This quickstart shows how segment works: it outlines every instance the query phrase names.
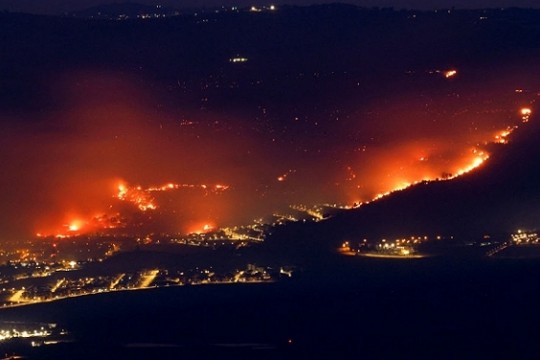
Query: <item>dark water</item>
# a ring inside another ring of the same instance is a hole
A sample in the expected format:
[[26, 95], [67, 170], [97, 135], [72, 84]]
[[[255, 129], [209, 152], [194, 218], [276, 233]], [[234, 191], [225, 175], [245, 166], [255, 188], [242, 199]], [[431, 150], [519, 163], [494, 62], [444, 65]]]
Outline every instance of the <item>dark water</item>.
[[[341, 258], [325, 261], [317, 269], [306, 271], [289, 281], [272, 284], [195, 286], [115, 293], [80, 298], [16, 309], [1, 310], [0, 316], [5, 320], [57, 322], [68, 329], [74, 342], [37, 348], [16, 348], [19, 352], [31, 358], [251, 358], [259, 359], [310, 358], [537, 358], [540, 354], [538, 343], [540, 332], [540, 260], [437, 258], [410, 260], [393, 260]], [[8, 344], [2, 344], [0, 349], [6, 353]]]

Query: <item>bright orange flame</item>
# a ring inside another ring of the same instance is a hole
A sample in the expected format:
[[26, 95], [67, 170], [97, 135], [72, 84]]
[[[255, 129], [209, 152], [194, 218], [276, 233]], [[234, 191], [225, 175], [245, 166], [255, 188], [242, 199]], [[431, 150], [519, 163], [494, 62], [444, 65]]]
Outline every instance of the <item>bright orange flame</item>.
[[449, 70], [444, 73], [444, 74], [446, 78], [450, 78], [456, 76], [457, 74], [457, 70]]
[[509, 129], [500, 132], [496, 135], [495, 136], [495, 142], [497, 143], [504, 144], [508, 143], [507, 137], [512, 133], [515, 128], [507, 128]]
[[119, 184], [118, 187], [118, 192], [117, 197], [120, 199], [125, 199], [125, 197], [127, 193], [127, 187], [123, 184]]
[[216, 229], [215, 225], [214, 225], [210, 223], [206, 223], [202, 224], [199, 224], [191, 228], [188, 232], [190, 234], [203, 234], [211, 232], [215, 230]]
[[141, 211], [153, 210], [157, 209], [157, 208], [152, 197], [148, 192], [150, 190], [144, 190], [141, 186], [133, 187], [129, 187], [123, 184], [118, 184], [118, 192], [116, 196], [119, 200], [130, 202], [137, 206]]
[[82, 226], [83, 226], [83, 222], [80, 220], [73, 220], [67, 227], [70, 232], [76, 232], [80, 230], [81, 230]]
[[472, 165], [471, 163], [472, 168], [471, 170], [483, 164], [485, 160], [484, 158], [478, 157], [474, 159]]
[[532, 113], [532, 110], [529, 108], [525, 107], [520, 110], [520, 112], [522, 116], [522, 122], [524, 123], [528, 122], [530, 117]]
[[532, 111], [530, 108], [522, 108], [521, 110], [521, 114], [525, 116], [527, 115], [531, 115]]

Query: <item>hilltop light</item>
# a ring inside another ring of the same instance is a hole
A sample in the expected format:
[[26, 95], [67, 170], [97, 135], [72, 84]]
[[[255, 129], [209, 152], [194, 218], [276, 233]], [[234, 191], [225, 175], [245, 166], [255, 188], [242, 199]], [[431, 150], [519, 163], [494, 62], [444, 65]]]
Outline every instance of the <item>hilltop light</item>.
[[444, 74], [446, 78], [450, 78], [456, 76], [457, 74], [457, 70], [449, 70], [444, 73]]
[[522, 108], [521, 107], [520, 113], [522, 116], [522, 122], [526, 123], [527, 122], [528, 122], [530, 117], [532, 113], [532, 111], [530, 108], [526, 107]]
[[230, 62], [235, 63], [244, 63], [248, 61], [248, 59], [244, 57], [236, 57], [229, 59]]

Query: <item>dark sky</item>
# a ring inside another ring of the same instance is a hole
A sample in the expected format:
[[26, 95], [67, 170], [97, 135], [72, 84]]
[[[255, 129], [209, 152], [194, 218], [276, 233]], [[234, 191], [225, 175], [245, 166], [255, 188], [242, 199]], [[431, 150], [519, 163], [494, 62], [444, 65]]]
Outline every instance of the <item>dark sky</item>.
[[[536, 0], [349, 0], [345, 1], [333, 0], [277, 0], [273, 1], [257, 0], [140, 0], [132, 2], [147, 4], [161, 4], [179, 8], [187, 7], [218, 6], [223, 5], [228, 6], [237, 5], [241, 6], [273, 4], [306, 5], [317, 3], [332, 3], [339, 2], [355, 4], [370, 7], [375, 6], [386, 7], [423, 9], [446, 8], [454, 7], [459, 8], [478, 8], [519, 7], [540, 8], [540, 1]], [[51, 14], [83, 9], [88, 7], [105, 3], [123, 2], [122, 1], [108, 0], [80, 0], [76, 1], [68, 0], [0, 0], [0, 9], [5, 10], [38, 13], [47, 13]]]

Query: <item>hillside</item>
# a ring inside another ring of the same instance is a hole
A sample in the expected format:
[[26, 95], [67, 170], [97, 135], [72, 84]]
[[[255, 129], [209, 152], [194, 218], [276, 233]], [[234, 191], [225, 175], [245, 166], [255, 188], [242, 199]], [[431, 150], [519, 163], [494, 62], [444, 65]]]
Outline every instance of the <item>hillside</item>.
[[540, 135], [540, 125], [533, 119], [531, 123], [524, 125], [514, 133], [510, 144], [495, 147], [489, 160], [480, 168], [464, 176], [448, 181], [423, 183], [356, 209], [343, 212], [328, 220], [319, 223], [306, 225], [295, 223], [280, 228], [269, 238], [269, 243], [281, 247], [285, 245], [306, 249], [316, 244], [315, 248], [321, 250], [338, 245], [345, 239], [360, 239], [365, 237], [375, 239], [427, 234], [432, 235], [440, 234], [465, 239], [477, 238], [487, 234], [509, 233], [521, 227], [534, 229], [538, 227], [540, 210], [540, 149], [537, 145], [537, 140]]

